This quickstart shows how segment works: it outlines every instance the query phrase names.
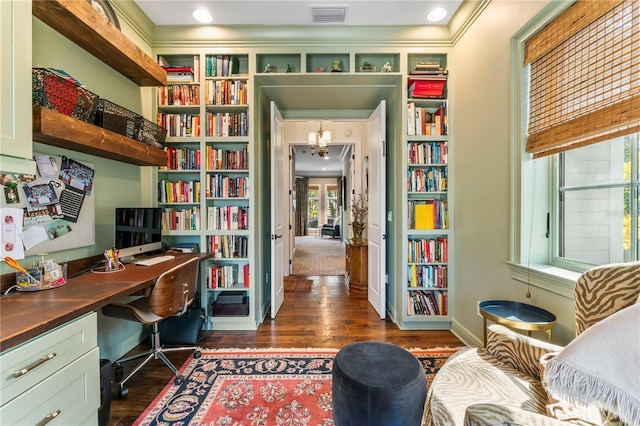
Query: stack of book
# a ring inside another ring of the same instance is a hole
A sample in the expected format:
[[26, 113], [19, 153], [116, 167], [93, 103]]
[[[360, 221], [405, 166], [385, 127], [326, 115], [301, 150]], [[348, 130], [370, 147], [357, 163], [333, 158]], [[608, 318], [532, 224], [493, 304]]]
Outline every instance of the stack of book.
[[435, 62], [420, 62], [414, 66], [411, 72], [412, 75], [427, 75], [432, 76], [447, 77], [448, 71], [442, 68], [439, 63]]
[[194, 82], [194, 74], [192, 66], [166, 66], [162, 68], [167, 72], [167, 81], [169, 84], [178, 83], [190, 83]]

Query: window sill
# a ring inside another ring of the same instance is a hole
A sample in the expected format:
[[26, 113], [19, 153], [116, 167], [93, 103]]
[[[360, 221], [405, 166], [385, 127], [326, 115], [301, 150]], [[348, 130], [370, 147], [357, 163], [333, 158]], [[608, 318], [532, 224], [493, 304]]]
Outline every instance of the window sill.
[[530, 283], [530, 285], [559, 295], [573, 300], [574, 286], [581, 273], [547, 265], [532, 265], [528, 266], [511, 262], [506, 262], [511, 270], [511, 278], [524, 283]]

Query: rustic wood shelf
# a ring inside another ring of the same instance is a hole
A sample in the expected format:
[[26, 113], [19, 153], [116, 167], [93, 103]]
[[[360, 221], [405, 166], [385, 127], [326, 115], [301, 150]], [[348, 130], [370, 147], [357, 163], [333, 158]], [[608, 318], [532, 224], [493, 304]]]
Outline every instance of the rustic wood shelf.
[[165, 86], [167, 82], [166, 72], [156, 62], [129, 39], [119, 30], [104, 19], [87, 1], [71, 0], [32, 0], [32, 15], [39, 19], [67, 38], [122, 74], [140, 86]]
[[39, 142], [59, 147], [141, 166], [164, 166], [167, 161], [166, 152], [162, 150], [91, 124], [87, 123], [46, 108], [38, 106], [33, 106], [33, 140]]

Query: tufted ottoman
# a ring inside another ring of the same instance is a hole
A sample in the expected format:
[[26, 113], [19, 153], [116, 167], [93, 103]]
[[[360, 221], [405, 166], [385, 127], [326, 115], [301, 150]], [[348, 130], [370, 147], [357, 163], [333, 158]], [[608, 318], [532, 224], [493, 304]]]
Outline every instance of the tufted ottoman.
[[427, 391], [425, 374], [422, 366], [416, 357], [403, 348], [390, 344], [379, 342], [357, 342], [345, 346], [336, 354], [332, 374], [333, 416], [336, 426], [374, 425], [379, 426], [403, 426], [420, 425]]

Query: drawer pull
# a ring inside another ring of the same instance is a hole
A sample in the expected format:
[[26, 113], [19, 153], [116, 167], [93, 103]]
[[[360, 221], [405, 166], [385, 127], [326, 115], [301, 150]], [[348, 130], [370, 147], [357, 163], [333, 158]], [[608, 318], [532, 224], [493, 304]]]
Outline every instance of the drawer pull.
[[30, 371], [44, 363], [54, 358], [57, 354], [55, 353], [50, 353], [50, 354], [42, 356], [41, 358], [29, 365], [22, 369], [13, 372], [14, 379], [22, 376], [26, 374]]
[[49, 414], [42, 420], [35, 425], [37, 426], [44, 426], [56, 417], [61, 413], [61, 410], [57, 410]]

